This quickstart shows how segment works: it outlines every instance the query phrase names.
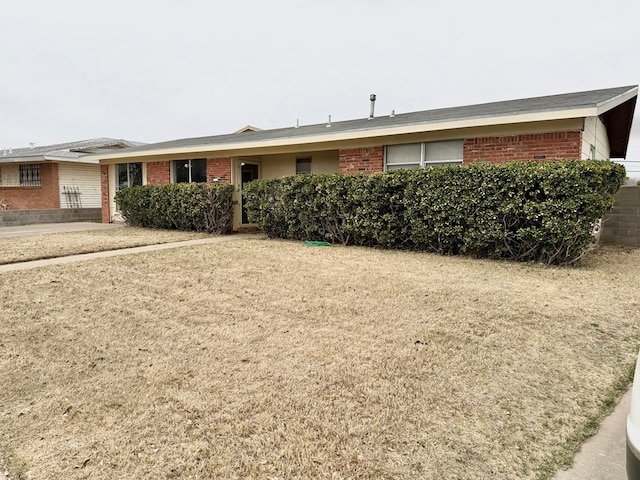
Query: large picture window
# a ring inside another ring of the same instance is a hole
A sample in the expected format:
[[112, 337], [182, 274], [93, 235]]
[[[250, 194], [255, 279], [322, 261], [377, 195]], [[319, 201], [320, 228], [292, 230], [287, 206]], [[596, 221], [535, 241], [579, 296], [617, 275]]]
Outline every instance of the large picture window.
[[206, 168], [206, 159], [193, 159], [189, 160], [176, 160], [172, 162], [173, 174], [173, 179], [174, 183], [206, 183], [207, 179]]
[[463, 160], [463, 148], [464, 142], [461, 140], [453, 141], [428, 142], [387, 146], [385, 149], [385, 166], [386, 170], [406, 169], [415, 169], [438, 165], [451, 164], [461, 164]]
[[122, 189], [134, 186], [140, 186], [143, 184], [142, 177], [142, 163], [128, 163], [124, 164], [117, 164], [116, 167], [117, 181], [116, 190], [122, 190]]

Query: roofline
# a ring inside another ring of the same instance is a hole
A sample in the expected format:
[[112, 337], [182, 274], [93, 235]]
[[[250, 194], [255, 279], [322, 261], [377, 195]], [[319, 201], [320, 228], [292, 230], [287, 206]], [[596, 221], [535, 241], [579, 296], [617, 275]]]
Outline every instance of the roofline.
[[[21, 163], [31, 163], [54, 162], [80, 163], [97, 165], [99, 162], [97, 158], [87, 158], [82, 157], [78, 158], [72, 158], [61, 156], [52, 156], [41, 154], [42, 155], [24, 156], [6, 156], [0, 155], [0, 164]], [[85, 156], [89, 157], [89, 155]]]
[[629, 89], [628, 91], [613, 98], [602, 102], [596, 105], [597, 115], [603, 114], [612, 109], [633, 98], [638, 96], [638, 85]]
[[[371, 129], [358, 129], [336, 133], [317, 134], [298, 137], [285, 137], [267, 140], [249, 142], [245, 141], [239, 142], [215, 144], [201, 144], [190, 146], [143, 150], [134, 152], [119, 152], [90, 155], [99, 160], [107, 160], [125, 158], [152, 157], [183, 154], [222, 151], [228, 151], [289, 146], [324, 143], [418, 133], [425, 133], [437, 131], [520, 123], [535, 122], [581, 118], [598, 115], [598, 107], [581, 107], [574, 109], [494, 116], [487, 116], [440, 122], [431, 122]], [[603, 106], [604, 111], [614, 108], [616, 104], [609, 106]], [[331, 127], [326, 127], [329, 133]]]

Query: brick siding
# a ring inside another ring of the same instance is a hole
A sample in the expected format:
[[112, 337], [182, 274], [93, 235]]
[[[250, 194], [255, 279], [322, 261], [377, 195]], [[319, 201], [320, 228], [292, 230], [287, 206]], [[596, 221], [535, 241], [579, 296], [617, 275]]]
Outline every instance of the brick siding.
[[361, 148], [349, 149], [339, 149], [339, 165], [338, 172], [342, 174], [355, 173], [369, 173], [380, 172], [384, 170], [384, 147], [378, 147]]
[[211, 159], [207, 159], [207, 181], [211, 181], [212, 178], [218, 178], [222, 182], [227, 183], [231, 183], [231, 158], [215, 158]]
[[464, 163], [483, 162], [490, 162], [494, 163], [501, 162], [537, 160], [537, 161], [571, 159], [581, 159], [582, 136], [580, 131], [569, 131], [538, 134], [532, 134], [466, 139], [464, 143]]
[[159, 162], [150, 162], [146, 164], [146, 184], [151, 185], [159, 185], [166, 184], [170, 183], [171, 179], [170, 169], [171, 165], [170, 161], [163, 161]]
[[7, 187], [0, 187], [0, 199], [4, 199], [10, 210], [47, 209], [55, 209], [60, 208], [60, 198], [58, 168], [58, 163], [41, 163], [40, 168], [41, 186]]
[[106, 165], [100, 165], [101, 192], [102, 223], [110, 223], [109, 189], [108, 166]]

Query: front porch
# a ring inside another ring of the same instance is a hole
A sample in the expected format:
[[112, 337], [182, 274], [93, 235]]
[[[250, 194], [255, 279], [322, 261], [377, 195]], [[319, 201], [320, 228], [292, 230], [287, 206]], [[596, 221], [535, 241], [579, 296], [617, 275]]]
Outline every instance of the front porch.
[[[185, 180], [230, 183], [236, 187], [235, 198], [237, 202], [234, 214], [234, 230], [245, 230], [254, 227], [248, 220], [242, 204], [242, 189], [244, 184], [257, 179], [278, 178], [291, 175], [310, 173], [315, 174], [328, 174], [341, 172], [341, 150], [330, 150], [238, 156], [218, 158], [171, 158], [160, 161], [142, 161], [134, 163], [115, 163], [101, 166], [101, 178], [103, 199], [102, 204], [103, 208], [102, 221], [108, 223], [121, 220], [115, 200], [116, 190], [136, 185], [155, 185], [177, 183]], [[135, 175], [123, 174], [131, 171], [141, 172]]]

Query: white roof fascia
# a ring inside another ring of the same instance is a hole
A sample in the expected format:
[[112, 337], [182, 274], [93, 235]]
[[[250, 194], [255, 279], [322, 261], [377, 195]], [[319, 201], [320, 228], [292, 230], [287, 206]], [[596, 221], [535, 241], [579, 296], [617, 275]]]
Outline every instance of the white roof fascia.
[[55, 156], [43, 155], [23, 157], [4, 157], [0, 154], [0, 163], [6, 164], [15, 163], [41, 163], [47, 161], [89, 164], [99, 164], [98, 160], [93, 158], [89, 159], [79, 158], [73, 158], [61, 156]]
[[124, 158], [147, 157], [221, 151], [227, 151], [301, 145], [315, 143], [323, 143], [417, 133], [426, 133], [435, 131], [510, 124], [559, 120], [588, 117], [597, 115], [597, 109], [593, 107], [580, 108], [558, 111], [528, 113], [466, 119], [440, 122], [415, 124], [364, 130], [354, 130], [332, 134], [309, 135], [302, 137], [288, 137], [252, 142], [241, 142], [221, 144], [202, 144], [191, 146], [132, 152], [120, 152], [94, 156], [101, 160]]
[[52, 161], [70, 163], [93, 164], [97, 164], [100, 162], [96, 159], [90, 158], [91, 159], [80, 158], [76, 158], [60, 156], [49, 156], [45, 155], [44, 158], [45, 160]]
[[638, 95], [638, 87], [634, 87], [628, 91], [609, 100], [602, 102], [597, 105], [597, 115], [600, 115], [612, 109]]
[[44, 155], [25, 157], [17, 157], [9, 156], [5, 157], [2, 155], [0, 155], [0, 163], [8, 164], [11, 163], [36, 163], [45, 161], [46, 159]]

